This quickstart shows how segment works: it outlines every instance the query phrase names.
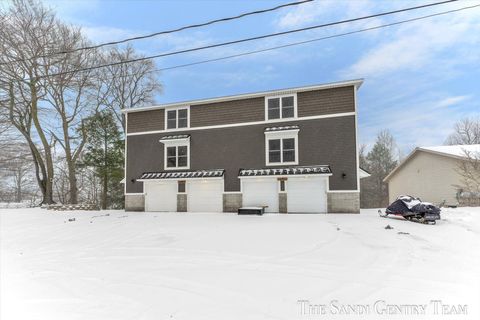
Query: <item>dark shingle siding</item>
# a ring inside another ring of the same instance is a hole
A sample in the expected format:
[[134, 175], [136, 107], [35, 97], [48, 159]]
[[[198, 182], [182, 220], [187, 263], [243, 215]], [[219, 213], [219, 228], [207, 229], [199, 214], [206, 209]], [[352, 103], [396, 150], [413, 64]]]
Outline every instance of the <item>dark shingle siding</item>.
[[127, 130], [129, 134], [130, 133], [149, 131], [164, 130], [164, 109], [159, 109], [157, 110], [146, 111], [136, 112], [132, 112], [128, 114], [128, 126]]
[[[237, 100], [195, 105], [190, 105], [190, 128], [198, 127], [222, 125], [251, 122], [265, 121], [265, 97], [257, 97]], [[338, 113], [351, 112], [355, 111], [354, 100], [354, 86], [343, 87], [302, 92], [297, 93], [298, 115], [300, 117], [323, 115]], [[164, 109], [147, 111], [128, 113], [128, 133], [164, 130]]]
[[354, 102], [354, 86], [350, 86], [348, 87], [344, 87], [320, 90], [301, 92], [297, 93], [298, 113], [299, 117], [322, 115], [337, 113], [351, 112], [355, 111]]
[[207, 104], [193, 105], [190, 108], [190, 127], [198, 127], [220, 125], [249, 122], [263, 121], [265, 116], [264, 101], [264, 97], [253, 98], [230, 101]]

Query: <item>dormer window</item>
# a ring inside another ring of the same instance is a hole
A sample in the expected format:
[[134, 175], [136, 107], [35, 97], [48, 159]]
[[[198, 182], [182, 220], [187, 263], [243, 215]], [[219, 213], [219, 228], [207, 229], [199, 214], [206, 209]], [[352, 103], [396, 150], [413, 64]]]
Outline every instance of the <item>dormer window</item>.
[[266, 120], [275, 120], [279, 119], [292, 118], [296, 117], [297, 112], [296, 111], [296, 94], [290, 94], [292, 95], [287, 95], [271, 97], [266, 97]]
[[187, 128], [189, 127], [189, 108], [187, 107], [180, 107], [182, 108], [166, 109], [166, 129], [169, 130]]

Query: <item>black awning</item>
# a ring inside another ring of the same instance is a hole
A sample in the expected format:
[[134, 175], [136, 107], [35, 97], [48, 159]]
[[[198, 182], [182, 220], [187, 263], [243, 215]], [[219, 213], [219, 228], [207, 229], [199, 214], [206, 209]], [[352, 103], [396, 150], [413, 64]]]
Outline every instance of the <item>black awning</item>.
[[328, 165], [319, 165], [315, 166], [304, 166], [294, 167], [278, 168], [256, 169], [241, 169], [239, 172], [239, 177], [258, 176], [267, 176], [290, 175], [304, 175], [313, 174], [317, 175], [322, 174], [331, 174], [332, 172]]
[[197, 178], [210, 178], [223, 177], [225, 169], [213, 169], [211, 170], [207, 170], [185, 171], [171, 171], [155, 172], [151, 172], [143, 173], [138, 180], [162, 179], [174, 179]]

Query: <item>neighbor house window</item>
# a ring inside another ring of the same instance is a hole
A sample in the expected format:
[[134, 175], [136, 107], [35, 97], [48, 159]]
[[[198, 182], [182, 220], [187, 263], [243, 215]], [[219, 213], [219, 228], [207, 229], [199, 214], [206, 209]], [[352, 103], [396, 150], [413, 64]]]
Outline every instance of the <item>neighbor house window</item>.
[[168, 146], [166, 149], [167, 154], [166, 157], [167, 168], [184, 168], [188, 167], [188, 146], [184, 145], [182, 146]]
[[299, 129], [288, 129], [290, 130], [272, 131], [265, 131], [265, 147], [266, 165], [280, 165], [284, 164], [295, 165], [299, 163], [298, 154], [298, 135]]
[[176, 109], [166, 110], [166, 128], [169, 129], [173, 129], [188, 128], [189, 124], [188, 118], [189, 116], [189, 109], [187, 108], [178, 108]]
[[281, 119], [288, 118], [292, 118], [296, 116], [296, 96], [294, 95], [266, 98], [266, 116], [267, 120]]

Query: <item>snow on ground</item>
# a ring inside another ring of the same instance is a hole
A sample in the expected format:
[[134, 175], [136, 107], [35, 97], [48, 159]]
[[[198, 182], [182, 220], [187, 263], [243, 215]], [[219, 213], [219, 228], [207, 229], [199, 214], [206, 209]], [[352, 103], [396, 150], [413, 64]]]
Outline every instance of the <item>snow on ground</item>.
[[[378, 319], [479, 319], [480, 285], [480, 208], [443, 209], [442, 220], [434, 226], [378, 217], [375, 210], [363, 210], [361, 214], [238, 216], [234, 214], [164, 213], [140, 213], [116, 211], [86, 212], [52, 212], [40, 209], [0, 209], [0, 304], [1, 320], [20, 319], [102, 319]], [[467, 305], [466, 315], [434, 315], [434, 303], [430, 300], [440, 300], [446, 306], [436, 312], [462, 312], [462, 305]], [[422, 311], [418, 305], [425, 305], [425, 315], [407, 314]], [[301, 300], [309, 300], [302, 305], [317, 305], [302, 310]], [[384, 229], [388, 223], [394, 229]]]

